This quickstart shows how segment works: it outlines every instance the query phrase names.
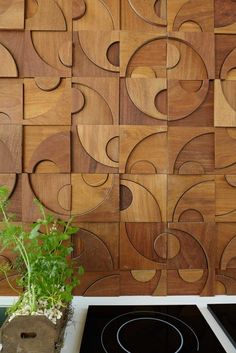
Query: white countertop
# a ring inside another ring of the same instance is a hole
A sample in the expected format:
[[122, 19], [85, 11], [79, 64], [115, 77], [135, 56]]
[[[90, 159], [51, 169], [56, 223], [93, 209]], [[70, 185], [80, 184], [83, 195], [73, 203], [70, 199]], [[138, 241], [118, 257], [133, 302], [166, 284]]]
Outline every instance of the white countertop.
[[[120, 297], [74, 297], [73, 303], [74, 313], [71, 321], [66, 328], [65, 337], [65, 343], [61, 353], [79, 353], [80, 346], [87, 312], [88, 305], [159, 305], [192, 304], [197, 305], [200, 310], [223, 346], [227, 353], [236, 353], [236, 350], [232, 344], [208, 310], [207, 308], [207, 304], [212, 303], [236, 303], [236, 296], [220, 296], [210, 297], [188, 296], [172, 296], [162, 297], [140, 296], [124, 296]], [[11, 297], [0, 297], [0, 306], [9, 306], [17, 298]]]

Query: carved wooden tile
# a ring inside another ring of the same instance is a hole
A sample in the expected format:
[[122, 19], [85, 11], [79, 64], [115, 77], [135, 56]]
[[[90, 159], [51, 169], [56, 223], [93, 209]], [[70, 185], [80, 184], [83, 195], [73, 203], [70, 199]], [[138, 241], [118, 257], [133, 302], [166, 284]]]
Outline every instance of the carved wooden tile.
[[158, 125], [167, 126], [167, 84], [166, 79], [156, 78], [146, 78], [140, 74], [139, 78], [137, 74], [137, 78], [121, 78], [120, 85], [120, 123], [126, 125], [138, 124], [151, 125]]
[[24, 0], [15, 0], [11, 1], [2, 1], [0, 5], [0, 29], [8, 30], [17, 29], [24, 29]]
[[125, 30], [140, 31], [153, 31], [157, 30], [159, 31], [166, 32], [167, 21], [166, 16], [167, 15], [166, 0], [157, 1], [149, 0], [145, 2], [142, 0], [121, 0], [121, 29]]
[[105, 31], [119, 30], [120, 22], [120, 0], [88, 0], [84, 1], [72, 0], [73, 4], [73, 30], [76, 31], [84, 30]]
[[163, 127], [145, 126], [140, 126], [137, 125], [133, 126], [120, 126], [120, 173], [139, 174], [155, 174], [166, 173], [168, 168], [167, 143], [167, 128]]
[[236, 81], [230, 80], [232, 81], [224, 80], [215, 80], [215, 93], [214, 116], [214, 122], [215, 126], [232, 127], [236, 127], [236, 101], [235, 97], [236, 91]]
[[15, 79], [10, 80], [8, 79], [1, 79], [0, 82], [0, 124], [21, 124], [23, 117], [23, 85], [21, 80]]
[[216, 274], [215, 293], [217, 295], [235, 295], [236, 293], [236, 270], [234, 269], [233, 269], [226, 271], [216, 270]]
[[166, 295], [167, 289], [167, 281], [166, 270], [147, 270], [139, 269], [141, 270], [121, 271], [120, 276], [120, 295], [147, 295], [162, 296]]
[[217, 249], [216, 268], [221, 269], [219, 270], [225, 271], [232, 268], [236, 269], [236, 223], [217, 223]]
[[166, 78], [167, 50], [167, 38], [157, 31], [149, 32], [142, 32], [120, 31], [120, 56], [121, 60], [120, 65], [120, 77], [145, 78]]
[[74, 295], [79, 295], [95, 297], [98, 296], [120, 296], [120, 275], [118, 271], [110, 271], [108, 272], [86, 272], [81, 281], [80, 286], [75, 288]]
[[26, 5], [26, 16], [25, 24], [26, 30], [49, 31], [72, 31], [72, 6], [71, 1], [65, 0], [37, 0], [37, 3], [33, 0], [27, 0]]
[[236, 174], [236, 128], [215, 128], [215, 154], [216, 174]]
[[168, 223], [168, 250], [167, 269], [208, 269], [208, 275], [211, 276], [215, 269], [215, 254], [216, 256], [215, 245], [217, 240], [215, 223]]
[[168, 126], [214, 126], [214, 81], [204, 80], [189, 81], [183, 80], [168, 80]]
[[170, 32], [168, 38], [167, 53], [167, 57], [168, 79], [187, 80], [200, 80], [215, 79], [215, 48], [214, 35], [213, 33], [175, 32]]
[[93, 31], [81, 31], [73, 33], [74, 52], [73, 65], [73, 76], [82, 77], [110, 77], [119, 76], [119, 38], [120, 36], [119, 31]]
[[220, 175], [216, 176], [216, 222], [235, 222], [236, 220], [236, 175], [225, 175], [219, 176]]
[[166, 220], [166, 203], [167, 175], [141, 175], [123, 174], [121, 177], [121, 199], [120, 203], [121, 211], [121, 222], [162, 222]]
[[0, 31], [0, 60], [1, 64], [0, 69], [0, 77], [23, 77], [24, 73], [23, 71], [24, 59], [24, 32], [20, 31]]
[[198, 295], [209, 296], [214, 295], [214, 286], [212, 285], [208, 287], [206, 286], [208, 275], [208, 270], [198, 269], [185, 269], [181, 270], [167, 270], [167, 295], [184, 295]]
[[187, 294], [214, 295], [215, 268], [215, 258], [216, 254], [215, 247], [217, 237], [215, 223], [169, 223], [168, 236], [168, 259], [167, 263], [168, 273], [168, 295], [178, 295], [183, 293]]
[[119, 243], [119, 223], [80, 223], [75, 225], [79, 227], [78, 233], [72, 236], [74, 250], [72, 255], [75, 263], [83, 266], [86, 272], [91, 271], [112, 271], [118, 269]]
[[[73, 138], [77, 140], [73, 144], [73, 172], [88, 173], [118, 173], [119, 169], [119, 127], [110, 125], [78, 125], [76, 128], [76, 134], [73, 134]], [[96, 145], [93, 141], [97, 141]]]
[[25, 34], [24, 66], [24, 77], [42, 77], [46, 76], [53, 77], [57, 76], [64, 77], [71, 77], [72, 57], [72, 32], [42, 31], [26, 31]]
[[168, 144], [169, 166], [169, 172], [172, 174], [214, 174], [215, 168], [215, 156], [214, 143], [215, 145], [214, 136], [214, 128], [184, 127], [170, 127], [168, 130]]
[[187, 0], [167, 0], [168, 26], [169, 31], [194, 32], [214, 32], [214, 0], [193, 0], [195, 1]]
[[209, 176], [201, 175], [203, 176], [185, 175], [168, 175], [168, 220], [174, 222], [215, 222], [215, 180], [214, 176]]
[[101, 77], [95, 78], [87, 78], [72, 78], [73, 86], [73, 105], [72, 109], [73, 117], [73, 123], [81, 125], [83, 124], [88, 125], [110, 125], [119, 123], [119, 78], [105, 78]]
[[10, 213], [15, 215], [15, 220], [18, 221], [22, 220], [22, 178], [21, 174], [0, 174], [0, 185], [3, 186], [3, 185], [7, 187], [9, 191], [9, 203], [8, 210]]
[[37, 205], [32, 201], [36, 198], [39, 199], [45, 208], [46, 212], [54, 215], [59, 218], [64, 219], [68, 219], [70, 215], [71, 207], [71, 179], [70, 174], [52, 174], [54, 173], [46, 174], [22, 174], [22, 217], [23, 221], [27, 222], [31, 222], [40, 217], [40, 213]]
[[167, 252], [167, 244], [166, 227], [165, 223], [120, 223], [120, 270], [138, 270], [142, 269], [145, 270], [164, 269], [166, 268]]
[[18, 125], [2, 125], [2, 128], [0, 128], [0, 173], [21, 173], [22, 169], [22, 127]]
[[228, 0], [215, 0], [214, 3], [214, 8], [215, 28], [215, 33], [236, 33], [236, 5], [234, 1]]
[[58, 77], [51, 78], [43, 77], [38, 77], [34, 79], [24, 79], [24, 125], [71, 125], [71, 113], [72, 99], [71, 80], [69, 79], [61, 79]]
[[119, 222], [119, 176], [115, 174], [71, 174], [72, 196], [72, 215], [74, 216], [74, 220], [80, 222]]
[[70, 127], [58, 126], [24, 126], [24, 171], [28, 173], [63, 173], [70, 172]]
[[236, 293], [236, 269], [230, 269], [225, 271], [223, 270], [216, 270], [216, 274], [215, 279], [216, 277], [215, 288], [215, 294], [218, 295], [235, 295]]
[[236, 78], [235, 62], [236, 58], [236, 35], [226, 35], [222, 34], [220, 35], [215, 35], [215, 47], [216, 69], [216, 78], [225, 79], [230, 79], [235, 80]]

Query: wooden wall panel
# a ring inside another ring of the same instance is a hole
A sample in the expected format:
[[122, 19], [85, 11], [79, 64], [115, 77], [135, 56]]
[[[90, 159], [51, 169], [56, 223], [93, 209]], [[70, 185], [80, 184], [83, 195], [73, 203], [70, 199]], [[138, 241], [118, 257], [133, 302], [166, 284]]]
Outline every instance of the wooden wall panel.
[[[236, 294], [236, 156], [236, 4], [231, 0], [12, 0], [0, 3], [0, 185], [6, 184], [10, 190], [11, 212], [16, 213], [16, 221], [31, 222], [40, 215], [33, 201], [35, 197], [40, 199], [47, 211], [63, 219], [74, 216], [74, 223], [81, 228], [73, 239], [75, 265], [83, 264], [86, 272], [80, 287], [75, 289], [75, 294], [91, 296], [104, 295], [173, 295], [192, 294], [201, 295]], [[0, 277], [0, 295], [9, 294], [5, 282]]]
[[0, 28], [3, 29], [20, 29], [24, 29], [24, 18], [25, 4], [24, 0], [14, 0], [12, 1], [5, 1], [1, 2], [0, 7]]

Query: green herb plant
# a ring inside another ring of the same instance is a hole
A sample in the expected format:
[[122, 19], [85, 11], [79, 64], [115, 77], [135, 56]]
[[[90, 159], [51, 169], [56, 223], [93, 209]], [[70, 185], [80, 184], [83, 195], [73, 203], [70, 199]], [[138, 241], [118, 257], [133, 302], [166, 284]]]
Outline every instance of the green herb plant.
[[[15, 316], [17, 312], [32, 315], [39, 313], [43, 314], [44, 309], [57, 308], [57, 318], [61, 317], [58, 313], [62, 308], [67, 306], [73, 300], [72, 292], [75, 287], [80, 284], [80, 278], [85, 271], [81, 265], [76, 273], [73, 261], [70, 256], [73, 250], [71, 243], [71, 236], [77, 232], [78, 228], [71, 225], [72, 219], [66, 222], [55, 218], [51, 214], [46, 214], [43, 206], [38, 200], [34, 200], [40, 209], [41, 218], [36, 220], [28, 229], [13, 221], [13, 217], [8, 212], [8, 201], [9, 194], [8, 189], [4, 186], [0, 186], [0, 213], [2, 213], [3, 219], [0, 231], [0, 254], [6, 249], [13, 251], [15, 253], [16, 259], [11, 267], [7, 262], [0, 263], [0, 271], [5, 277], [12, 289], [16, 291], [19, 296], [18, 300], [9, 310], [9, 314]], [[9, 272], [12, 270], [16, 271], [19, 275], [17, 282], [18, 289], [14, 287], [9, 280]], [[17, 291], [20, 287], [22, 291]]]

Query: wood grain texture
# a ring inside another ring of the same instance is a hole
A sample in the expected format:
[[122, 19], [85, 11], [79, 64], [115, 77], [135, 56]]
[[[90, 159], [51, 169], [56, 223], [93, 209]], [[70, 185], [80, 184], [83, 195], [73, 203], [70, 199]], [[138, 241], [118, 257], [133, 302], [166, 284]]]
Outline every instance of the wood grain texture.
[[145, 295], [162, 296], [166, 295], [167, 289], [167, 279], [166, 270], [146, 270], [140, 269], [142, 270], [121, 271], [120, 276], [120, 295]]
[[[167, 175], [139, 175], [123, 174], [121, 177], [121, 198], [120, 202], [121, 206], [121, 222], [161, 222], [166, 220], [166, 191]], [[143, 206], [145, 201], [145, 208]]]
[[115, 64], [119, 61], [119, 46], [115, 46], [112, 55], [115, 59], [114, 63], [110, 62], [108, 57], [109, 49], [113, 44], [119, 42], [120, 38], [119, 39], [120, 35], [119, 31], [82, 31], [74, 32], [73, 38], [73, 42], [75, 47], [74, 53], [73, 70], [73, 76], [82, 77], [112, 77], [119, 76], [119, 65]]
[[213, 32], [214, 28], [214, 0], [167, 0], [168, 26], [169, 31], [194, 32]]
[[[81, 228], [73, 239], [75, 269], [82, 262], [86, 272], [75, 294], [84, 295], [177, 295], [190, 294], [199, 295], [236, 294], [236, 261], [235, 257], [236, 215], [236, 99], [236, 28], [235, 1], [228, 0], [0, 0], [0, 185], [6, 184], [10, 190], [11, 212], [16, 214], [16, 220], [29, 224], [40, 216], [33, 199], [38, 198], [49, 213], [66, 220], [73, 215], [74, 223]], [[1, 279], [0, 294], [8, 294], [5, 280]]]
[[36, 4], [34, 0], [27, 0], [26, 5], [26, 15], [25, 26], [26, 30], [49, 31], [61, 31], [72, 30], [72, 5], [71, 1], [61, 0], [38, 0]]
[[206, 282], [208, 277], [208, 270], [190, 269], [186, 269], [182, 270], [167, 270], [167, 295], [181, 295], [183, 292], [186, 295], [202, 295], [209, 296], [214, 295], [214, 285], [208, 289], [206, 286]]
[[215, 69], [216, 73], [216, 78], [225, 79], [231, 79], [235, 80], [236, 78], [235, 68], [236, 48], [236, 35], [215, 34], [215, 55], [216, 65]]
[[14, 0], [10, 1], [6, 0], [2, 0], [0, 6], [0, 29], [9, 30], [19, 29], [20, 30], [24, 29], [24, 10], [25, 6], [24, 4], [24, 0]]
[[72, 256], [75, 264], [82, 265], [86, 272], [95, 271], [112, 271], [118, 269], [119, 251], [119, 223], [80, 223], [74, 225], [80, 228], [77, 234], [73, 236], [73, 244], [74, 250]]
[[1, 30], [0, 33], [0, 58], [1, 64], [0, 73], [0, 77], [24, 77], [24, 53], [25, 55], [24, 48], [24, 32], [20, 31], [5, 31]]
[[168, 80], [168, 126], [214, 126], [214, 81], [202, 80]]
[[164, 223], [140, 223], [137, 222], [133, 223], [121, 223], [120, 228], [120, 270], [141, 270], [166, 269], [167, 257], [168, 238], [166, 233], [167, 225]]
[[169, 244], [168, 249], [169, 254], [167, 262], [167, 269], [178, 269], [180, 270], [185, 269], [208, 269], [209, 281], [211, 281], [214, 273], [214, 270], [216, 254], [214, 247], [216, 239], [215, 234], [216, 230], [214, 222], [208, 223], [193, 223], [190, 222], [186, 223], [168, 223], [168, 235], [169, 239], [168, 244]]
[[144, 3], [142, 0], [121, 0], [121, 30], [144, 31], [153, 31], [157, 30], [165, 33], [166, 31], [167, 21], [166, 17], [167, 15], [166, 0], [161, 0], [157, 2], [154, 0], [149, 0]]
[[215, 149], [214, 128], [170, 127], [168, 130], [168, 139], [169, 171], [172, 174], [214, 174], [215, 170]]
[[71, 125], [72, 95], [71, 83], [70, 79], [65, 79], [45, 77], [40, 77], [33, 79], [24, 79], [24, 125]]
[[70, 158], [70, 127], [44, 126], [39, 127], [35, 126], [26, 126], [24, 129], [24, 171], [28, 173], [69, 173], [71, 169]]
[[156, 78], [154, 77], [162, 78], [166, 77], [167, 49], [167, 37], [163, 37], [162, 33], [156, 32], [142, 32], [120, 31], [120, 77], [136, 77], [137, 73], [143, 77]]
[[23, 82], [17, 79], [15, 80], [1, 79], [0, 84], [0, 125], [7, 124], [21, 124], [23, 117]]
[[134, 125], [136, 126], [120, 126], [120, 173], [139, 174], [155, 174], [166, 173], [168, 161], [166, 152], [167, 146], [167, 129], [164, 127], [142, 126]]
[[236, 89], [236, 81], [230, 80], [231, 81], [225, 80], [215, 80], [215, 91], [214, 118], [214, 122], [215, 126], [224, 127], [236, 127], [236, 101], [235, 97]]
[[189, 80], [196, 80], [215, 79], [215, 50], [214, 35], [213, 33], [175, 32], [170, 32], [168, 37], [167, 54], [168, 79]]
[[111, 77], [107, 78], [100, 77], [92, 78], [91, 77], [81, 78], [73, 77], [72, 81], [73, 85], [73, 91], [72, 95], [73, 101], [72, 111], [73, 115], [73, 123], [81, 125], [83, 124], [88, 125], [117, 125], [119, 122], [119, 79]]
[[232, 33], [236, 33], [236, 17], [235, 13], [236, 9], [236, 5], [234, 1], [228, 0], [215, 0], [214, 8], [215, 26], [215, 33], [226, 33], [228, 34]]
[[81, 1], [73, 0], [74, 5], [73, 12], [73, 30], [76, 31], [85, 30], [102, 31], [106, 31], [119, 30], [120, 10], [120, 5], [119, 0], [83, 0]]
[[235, 222], [236, 220], [236, 175], [217, 175], [216, 178], [216, 222]]
[[215, 222], [215, 180], [214, 176], [180, 175], [168, 175], [168, 220], [173, 222]]
[[216, 262], [215, 267], [223, 271], [227, 271], [229, 269], [235, 269], [236, 267], [236, 260], [235, 256], [236, 252], [235, 246], [236, 248], [236, 223], [217, 223], [217, 251]]
[[[74, 134], [74, 138], [77, 139], [76, 147], [74, 142], [73, 171], [84, 173], [118, 173], [119, 169], [119, 127], [110, 125], [79, 125], [76, 127], [77, 131], [77, 135]], [[94, 144], [94, 141], [97, 141], [97, 144]]]
[[234, 294], [236, 290], [236, 270], [234, 269], [230, 269], [225, 271], [223, 270], [216, 270], [215, 283], [215, 294], [218, 295], [234, 295]]
[[22, 173], [22, 127], [18, 125], [5, 125], [3, 129], [0, 130], [0, 173]]
[[215, 128], [215, 165], [217, 174], [236, 174], [236, 162], [235, 158], [236, 148], [236, 128]]
[[74, 217], [74, 220], [80, 222], [119, 222], [119, 176], [116, 174], [85, 174], [71, 174], [72, 200], [71, 212]]
[[66, 77], [71, 77], [72, 57], [72, 32], [42, 31], [26, 31], [25, 34], [24, 67], [24, 77], [40, 77], [47, 76], [51, 77], [55, 76]]
[[[165, 79], [146, 78], [141, 71], [140, 77], [136, 78], [121, 78], [120, 83], [120, 124], [129, 125], [150, 125], [167, 126], [167, 84]], [[127, 83], [129, 79], [129, 90], [131, 93], [135, 91], [136, 96], [131, 96], [128, 91]], [[149, 95], [142, 89], [142, 85], [148, 88]], [[151, 88], [148, 87], [151, 83]], [[138, 86], [136, 82], [140, 84]]]
[[60, 174], [46, 173], [42, 174], [38, 173], [32, 174], [28, 174], [24, 173], [26, 174], [22, 174], [22, 220], [25, 222], [31, 222], [40, 217], [40, 213], [38, 207], [33, 201], [35, 198], [39, 199], [44, 206], [46, 211], [62, 219], [66, 219], [70, 216], [71, 206], [71, 178], [70, 174]]
[[74, 295], [80, 295], [92, 297], [101, 296], [120, 296], [120, 275], [119, 271], [112, 271], [106, 272], [86, 272], [81, 283], [79, 287], [76, 287], [74, 291]]

